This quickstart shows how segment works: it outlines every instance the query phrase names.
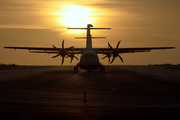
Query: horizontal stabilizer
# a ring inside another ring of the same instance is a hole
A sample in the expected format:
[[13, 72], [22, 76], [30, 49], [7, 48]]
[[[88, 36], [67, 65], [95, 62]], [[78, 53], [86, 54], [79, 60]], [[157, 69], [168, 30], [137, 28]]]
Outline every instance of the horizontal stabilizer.
[[68, 30], [71, 29], [88, 29], [86, 28], [67, 28]]
[[[86, 39], [88, 37], [75, 37], [75, 39]], [[91, 37], [91, 39], [95, 39], [102, 38], [107, 38], [105, 37]]]
[[[96, 29], [107, 29], [111, 30], [111, 28], [88, 28], [89, 29], [93, 29], [91, 30]], [[86, 31], [87, 28], [67, 28], [68, 30], [71, 29], [85, 29]]]
[[89, 28], [92, 29], [107, 29], [111, 30], [111, 28]]

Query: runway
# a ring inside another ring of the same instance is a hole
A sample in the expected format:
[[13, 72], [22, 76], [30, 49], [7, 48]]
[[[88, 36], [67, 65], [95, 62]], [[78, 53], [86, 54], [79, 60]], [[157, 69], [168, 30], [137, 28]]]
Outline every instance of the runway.
[[[20, 67], [16, 67], [0, 68], [0, 119], [5, 120], [13, 119], [14, 120], [36, 120], [43, 119], [47, 120], [72, 119], [84, 120], [115, 119], [154, 119], [158, 120], [167, 119], [180, 119], [180, 66], [106, 66], [106, 73], [101, 73], [98, 69], [89, 73], [87, 71], [79, 69], [79, 73], [73, 73], [73, 67], [69, 66], [38, 66], [26, 67], [28, 66]], [[84, 96], [84, 92], [86, 92], [87, 103], [83, 102]]]

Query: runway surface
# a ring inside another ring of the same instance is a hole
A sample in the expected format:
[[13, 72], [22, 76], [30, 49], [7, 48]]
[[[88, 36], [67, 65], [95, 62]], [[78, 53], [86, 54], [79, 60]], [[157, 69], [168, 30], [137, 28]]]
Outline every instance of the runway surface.
[[[0, 71], [0, 120], [37, 120], [42, 119], [46, 120], [73, 119], [88, 120], [111, 119], [155, 119], [159, 120], [166, 119], [180, 119], [180, 66], [106, 66], [106, 72], [104, 73], [98, 72], [101, 70], [96, 70], [89, 73], [84, 70], [80, 70], [78, 74], [73, 72], [73, 67], [67, 66], [37, 66], [28, 67], [23, 67], [1, 68]], [[84, 96], [84, 92], [86, 92], [87, 103], [83, 102]]]

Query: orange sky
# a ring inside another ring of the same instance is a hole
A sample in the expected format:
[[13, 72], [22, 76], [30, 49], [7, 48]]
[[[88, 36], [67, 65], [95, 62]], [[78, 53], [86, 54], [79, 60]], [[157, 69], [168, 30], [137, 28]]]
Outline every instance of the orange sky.
[[[27, 0], [16, 0], [10, 1], [0, 0], [0, 55], [1, 53], [0, 63], [11, 64], [13, 63], [23, 65], [61, 65], [61, 57], [54, 59], [50, 58], [54, 55], [42, 54], [34, 54], [30, 53], [26, 50], [17, 50], [3, 49], [4, 46], [45, 47], [52, 47], [52, 44], [60, 48], [62, 40], [65, 39], [65, 47], [74, 46], [77, 48], [81, 47], [85, 47], [85, 40], [74, 39], [74, 37], [82, 37], [86, 35], [86, 31], [69, 31], [65, 29], [68, 27], [86, 27], [89, 21], [95, 27], [109, 27], [113, 30], [92, 31], [92, 36], [106, 37], [106, 39], [93, 39], [93, 47], [108, 47], [107, 42], [110, 42], [111, 45], [115, 47], [118, 41], [121, 40], [120, 48], [121, 47], [177, 47], [173, 50], [155, 50], [149, 53], [122, 54], [124, 61], [122, 64], [117, 58], [113, 64], [126, 65], [137, 65], [160, 64], [170, 63], [175, 64], [180, 64], [180, 55], [179, 57], [180, 47], [180, 13], [179, 0], [121, 0], [96, 0], [88, 2], [84, 0], [69, 1], [49, 0], [44, 1], [40, 0], [33, 1]], [[70, 58], [66, 58], [64, 65], [69, 65]], [[99, 61], [104, 64], [108, 64], [107, 59]], [[74, 60], [71, 65], [75, 65], [78, 61]]]

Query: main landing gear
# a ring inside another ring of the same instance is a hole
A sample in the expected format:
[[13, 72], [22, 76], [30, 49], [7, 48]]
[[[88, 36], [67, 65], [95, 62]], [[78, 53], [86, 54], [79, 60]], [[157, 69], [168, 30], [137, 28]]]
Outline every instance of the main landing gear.
[[79, 66], [74, 66], [74, 72], [76, 72], [76, 70], [78, 74], [78, 67]]
[[101, 66], [100, 68], [100, 72], [105, 72], [105, 66]]

